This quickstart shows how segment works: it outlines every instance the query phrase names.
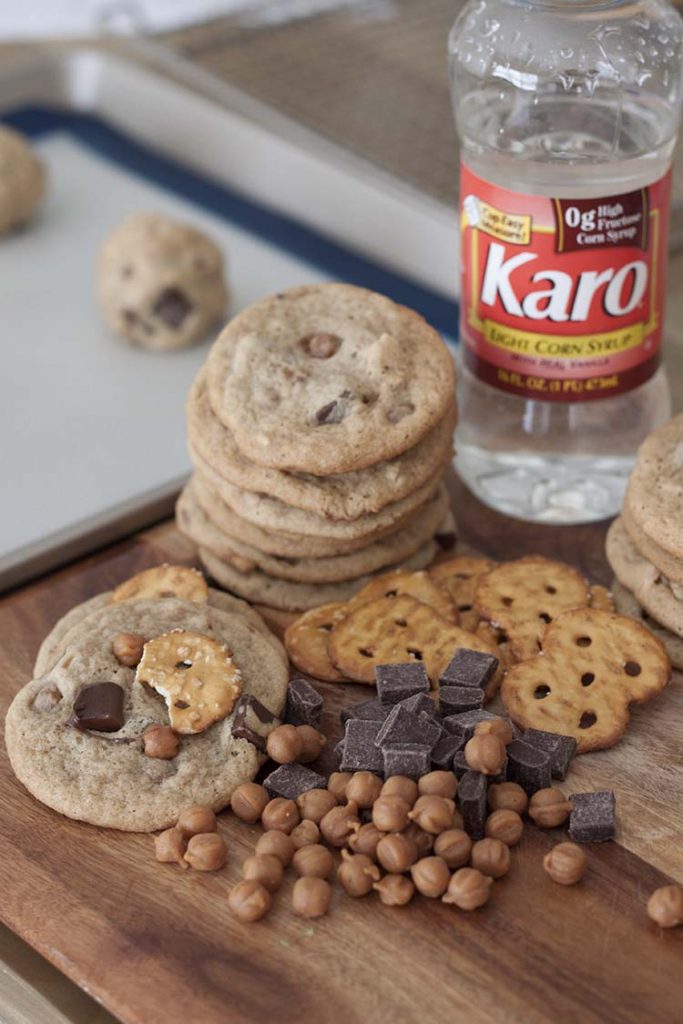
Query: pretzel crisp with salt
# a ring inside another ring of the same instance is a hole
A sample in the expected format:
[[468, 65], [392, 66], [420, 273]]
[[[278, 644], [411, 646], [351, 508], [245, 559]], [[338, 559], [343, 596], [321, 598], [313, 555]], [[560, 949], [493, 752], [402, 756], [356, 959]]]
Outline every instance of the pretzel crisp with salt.
[[627, 729], [629, 718], [629, 705], [644, 703], [661, 692], [671, 679], [671, 664], [663, 644], [638, 622], [611, 612], [585, 607], [561, 613], [545, 630], [540, 653], [510, 669], [502, 683], [501, 694], [507, 713], [515, 724], [522, 729], [538, 729], [576, 738], [579, 754], [609, 748], [619, 741]]

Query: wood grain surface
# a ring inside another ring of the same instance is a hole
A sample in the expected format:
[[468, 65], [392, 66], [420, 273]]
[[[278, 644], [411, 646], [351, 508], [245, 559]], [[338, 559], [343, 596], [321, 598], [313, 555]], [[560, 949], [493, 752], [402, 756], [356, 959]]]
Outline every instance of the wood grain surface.
[[[665, 933], [649, 923], [644, 913], [648, 893], [672, 877], [683, 881], [680, 769], [683, 744], [683, 686], [680, 676], [662, 697], [635, 715], [629, 737], [613, 751], [577, 759], [566, 789], [615, 787], [620, 825], [618, 842], [588, 848], [590, 870], [582, 885], [567, 890], [548, 881], [541, 868], [542, 854], [565, 835], [561, 829], [543, 833], [529, 825], [508, 877], [497, 884], [488, 908], [470, 916], [421, 897], [404, 909], [385, 908], [374, 899], [354, 901], [336, 891], [331, 915], [315, 923], [298, 920], [290, 911], [291, 876], [277, 896], [274, 912], [257, 926], [240, 925], [227, 911], [226, 896], [260, 831], [224, 814], [220, 826], [230, 849], [228, 868], [208, 877], [153, 862], [151, 837], [110, 832], [64, 819], [32, 799], [14, 779], [2, 747], [0, 769], [4, 797], [0, 811], [0, 852], [5, 867], [0, 905], [3, 921], [127, 1024], [318, 1021], [351, 1024], [385, 1021], [410, 1024], [427, 1020], [545, 1024], [552, 1022], [674, 1024], [681, 1019], [682, 930]], [[0, 605], [1, 712], [28, 677], [39, 642], [54, 621], [76, 603], [161, 560], [192, 561], [193, 550], [168, 523], [104, 551], [4, 598]], [[608, 579], [602, 551], [603, 526], [580, 529], [537, 528], [500, 520], [455, 486], [462, 539], [498, 557], [540, 550], [567, 558], [601, 580]], [[324, 729], [333, 741], [339, 733], [338, 708], [368, 695], [367, 687], [320, 685], [325, 697]], [[329, 751], [321, 763], [331, 768]]]

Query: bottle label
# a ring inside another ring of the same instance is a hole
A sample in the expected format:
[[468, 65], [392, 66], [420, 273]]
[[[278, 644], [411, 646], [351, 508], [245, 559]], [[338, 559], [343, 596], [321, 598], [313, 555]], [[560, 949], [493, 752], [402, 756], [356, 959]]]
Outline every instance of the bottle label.
[[598, 199], [555, 199], [508, 191], [478, 177], [463, 162], [461, 183], [462, 281], [461, 304], [461, 333], [466, 364], [478, 378], [509, 393], [545, 401], [568, 402], [590, 401], [622, 394], [646, 382], [659, 366], [666, 284], [671, 173], [646, 189]]

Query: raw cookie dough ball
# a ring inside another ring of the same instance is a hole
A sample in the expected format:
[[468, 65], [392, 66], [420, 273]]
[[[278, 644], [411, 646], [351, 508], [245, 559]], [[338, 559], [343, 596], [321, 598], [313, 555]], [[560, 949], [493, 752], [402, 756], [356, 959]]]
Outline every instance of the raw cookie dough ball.
[[46, 178], [44, 166], [34, 153], [28, 141], [20, 133], [5, 125], [0, 125], [0, 235], [19, 228], [32, 218], [44, 195]]
[[206, 235], [190, 226], [178, 223], [161, 214], [141, 213], [129, 217], [106, 238], [100, 254], [97, 283], [99, 297], [106, 322], [117, 333], [135, 344], [154, 350], [182, 349], [201, 340], [224, 316], [228, 300], [228, 292], [224, 279], [224, 263], [221, 251]]

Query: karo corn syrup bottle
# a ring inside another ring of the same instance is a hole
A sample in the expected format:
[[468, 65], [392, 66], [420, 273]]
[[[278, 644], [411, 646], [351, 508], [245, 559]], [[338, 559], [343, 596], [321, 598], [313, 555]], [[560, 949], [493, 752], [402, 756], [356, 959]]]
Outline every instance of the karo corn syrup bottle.
[[672, 159], [680, 122], [682, 89], [683, 21], [667, 0], [470, 0], [454, 24], [449, 41], [452, 96], [462, 153], [461, 188], [462, 285], [461, 290], [461, 414], [457, 440], [459, 474], [482, 501], [501, 511], [533, 522], [580, 523], [616, 514], [639, 443], [670, 416], [670, 397], [661, 355], [666, 281]]

